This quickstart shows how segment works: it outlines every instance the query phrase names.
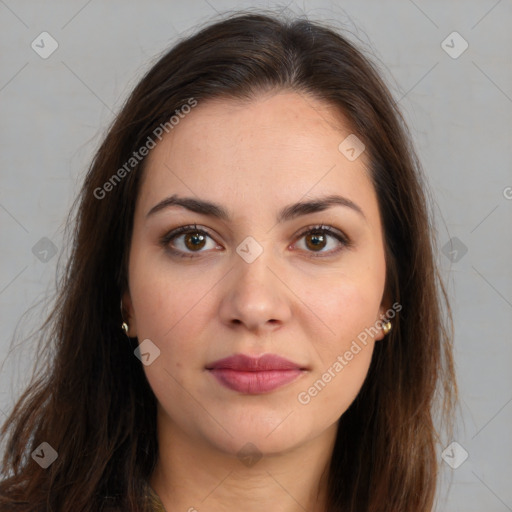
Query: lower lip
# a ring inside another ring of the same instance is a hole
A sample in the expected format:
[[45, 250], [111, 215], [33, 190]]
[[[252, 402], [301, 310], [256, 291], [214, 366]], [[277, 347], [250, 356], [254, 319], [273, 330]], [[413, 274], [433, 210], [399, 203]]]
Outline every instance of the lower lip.
[[222, 385], [232, 390], [247, 394], [259, 394], [272, 391], [293, 381], [305, 372], [299, 369], [283, 370], [253, 371], [241, 371], [230, 369], [219, 368], [209, 370]]

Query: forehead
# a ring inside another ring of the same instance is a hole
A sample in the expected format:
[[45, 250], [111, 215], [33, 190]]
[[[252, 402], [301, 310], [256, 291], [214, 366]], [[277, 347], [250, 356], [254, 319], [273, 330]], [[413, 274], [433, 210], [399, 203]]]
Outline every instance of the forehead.
[[249, 101], [218, 99], [199, 102], [197, 106], [181, 118], [179, 122], [148, 155], [138, 202], [145, 212], [155, 203], [174, 193], [190, 196], [194, 195], [225, 204], [232, 212], [241, 213], [248, 207], [278, 209], [279, 205], [299, 201], [302, 197], [342, 193], [355, 202], [366, 203], [366, 209], [376, 209], [376, 201], [372, 185], [367, 172], [367, 157], [364, 152], [355, 161], [350, 161], [339, 149], [340, 143], [353, 132], [341, 113], [328, 104], [312, 97], [292, 92], [281, 92], [261, 96]]

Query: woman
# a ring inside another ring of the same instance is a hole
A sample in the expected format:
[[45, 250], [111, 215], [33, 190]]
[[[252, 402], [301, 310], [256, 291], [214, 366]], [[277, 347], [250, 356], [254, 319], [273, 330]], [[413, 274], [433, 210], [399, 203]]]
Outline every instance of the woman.
[[421, 171], [401, 115], [374, 67], [351, 43], [331, 29], [305, 20], [284, 21], [272, 16], [239, 14], [215, 23], [176, 45], [153, 66], [132, 93], [93, 160], [79, 199], [72, 252], [44, 341], [54, 356], [17, 403], [1, 432], [7, 438], [0, 495], [1, 510], [40, 511], [257, 510], [370, 512], [431, 511], [434, 504], [437, 474], [435, 411], [451, 426], [457, 393], [452, 356], [450, 310], [434, 259], [435, 249]]

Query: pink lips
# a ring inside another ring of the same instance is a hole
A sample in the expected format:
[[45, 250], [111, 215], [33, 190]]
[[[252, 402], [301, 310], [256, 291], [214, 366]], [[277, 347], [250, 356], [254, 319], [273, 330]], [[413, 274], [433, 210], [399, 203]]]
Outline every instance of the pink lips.
[[268, 354], [262, 356], [258, 358], [250, 357], [242, 354], [239, 354], [216, 361], [206, 367], [217, 379], [220, 383], [232, 390], [248, 394], [257, 394], [269, 392], [282, 386], [294, 380], [304, 373], [306, 369], [297, 364], [276, 355]]

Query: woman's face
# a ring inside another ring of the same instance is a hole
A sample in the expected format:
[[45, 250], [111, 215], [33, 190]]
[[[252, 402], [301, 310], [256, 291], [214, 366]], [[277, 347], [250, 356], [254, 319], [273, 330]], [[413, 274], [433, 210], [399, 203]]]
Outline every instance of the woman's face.
[[[337, 421], [357, 395], [368, 372], [375, 341], [384, 337], [379, 322], [388, 305], [383, 303], [386, 268], [381, 224], [375, 192], [365, 167], [368, 162], [364, 152], [354, 160], [356, 153], [340, 143], [352, 133], [329, 106], [311, 97], [283, 91], [243, 104], [230, 99], [200, 102], [150, 151], [136, 207], [129, 263], [129, 291], [123, 301], [130, 319], [130, 336], [137, 336], [142, 346], [144, 370], [159, 404], [159, 426], [177, 435], [186, 435], [192, 443], [235, 454], [249, 442], [264, 454], [283, 452], [335, 431]], [[288, 363], [272, 358], [253, 362], [263, 354], [283, 357]], [[341, 196], [340, 202], [323, 205], [326, 196]], [[186, 225], [197, 225], [173, 237], [171, 232]], [[163, 200], [190, 200], [188, 208]], [[332, 229], [332, 233], [317, 230], [319, 225]], [[224, 359], [244, 354], [247, 358]], [[204, 201], [218, 206], [205, 208]], [[311, 202], [309, 207], [291, 206]]]

